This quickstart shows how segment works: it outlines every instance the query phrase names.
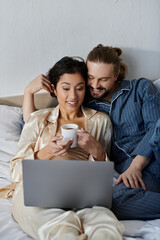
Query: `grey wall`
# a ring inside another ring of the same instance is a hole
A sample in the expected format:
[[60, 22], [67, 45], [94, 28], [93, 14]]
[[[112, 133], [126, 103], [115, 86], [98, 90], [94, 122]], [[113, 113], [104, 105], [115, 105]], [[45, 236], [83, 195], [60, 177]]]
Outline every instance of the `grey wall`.
[[18, 95], [23, 93], [24, 88], [27, 84], [31, 80], [41, 73], [45, 74], [52, 65], [64, 55], [75, 56], [79, 55], [85, 58], [90, 50], [99, 43], [121, 47], [123, 51], [122, 57], [129, 67], [129, 72], [127, 78], [131, 79], [133, 78], [146, 77], [152, 79], [160, 78], [160, 0], [44, 0], [0, 0], [0, 96]]

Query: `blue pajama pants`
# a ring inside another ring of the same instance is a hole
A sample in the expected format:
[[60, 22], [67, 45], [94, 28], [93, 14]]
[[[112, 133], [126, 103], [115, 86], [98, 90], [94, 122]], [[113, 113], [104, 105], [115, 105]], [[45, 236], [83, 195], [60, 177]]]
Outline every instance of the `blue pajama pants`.
[[160, 220], [160, 181], [155, 179], [151, 174], [143, 172], [143, 180], [145, 184], [147, 190], [143, 190], [141, 187], [137, 188], [126, 187], [123, 183], [123, 182], [117, 186], [114, 187], [113, 198], [112, 209], [111, 209], [117, 217], [119, 219], [124, 220], [128, 219], [129, 220], [146, 220], [159, 218]]
[[[143, 179], [147, 190], [144, 190], [140, 187], [136, 188], [126, 187], [123, 182], [117, 186], [114, 187], [113, 197], [112, 210], [118, 219], [124, 220], [128, 219], [133, 220], [147, 220], [159, 218], [160, 220], [160, 118], [156, 126], [154, 133], [151, 139], [150, 138], [150, 143], [153, 149], [154, 156], [155, 162], [150, 164], [142, 173]], [[130, 161], [129, 158], [127, 162], [126, 160], [119, 172], [123, 172], [126, 168], [126, 164], [128, 169]]]

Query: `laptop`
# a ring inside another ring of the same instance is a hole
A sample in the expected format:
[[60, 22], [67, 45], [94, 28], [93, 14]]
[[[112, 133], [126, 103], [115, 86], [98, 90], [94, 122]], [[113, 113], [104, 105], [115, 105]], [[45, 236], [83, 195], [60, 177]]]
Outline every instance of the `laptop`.
[[68, 160], [26, 160], [22, 160], [23, 180], [24, 202], [25, 206], [50, 207], [54, 208], [71, 209], [79, 209], [89, 207], [97, 206], [101, 206], [111, 208], [112, 199], [113, 181], [113, 176], [114, 166], [113, 162], [94, 161]]

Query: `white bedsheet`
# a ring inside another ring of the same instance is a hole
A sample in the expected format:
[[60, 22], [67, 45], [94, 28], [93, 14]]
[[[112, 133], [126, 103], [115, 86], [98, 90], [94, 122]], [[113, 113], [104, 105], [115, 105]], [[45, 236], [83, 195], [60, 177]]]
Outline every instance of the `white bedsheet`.
[[[156, 219], [158, 220], [146, 221], [121, 221], [123, 224], [125, 228], [124, 236], [124, 240], [155, 240], [159, 240], [160, 238], [160, 219]], [[0, 199], [0, 240], [31, 240], [31, 238], [24, 233], [19, 226], [14, 220], [12, 217], [11, 213], [12, 199]], [[8, 156], [8, 161], [4, 162], [5, 161], [0, 160], [0, 188], [5, 186], [9, 184], [10, 183], [9, 176], [10, 169], [9, 166], [9, 160], [11, 156], [12, 155]], [[2, 155], [0, 151], [0, 159], [3, 159], [1, 158], [3, 154]]]

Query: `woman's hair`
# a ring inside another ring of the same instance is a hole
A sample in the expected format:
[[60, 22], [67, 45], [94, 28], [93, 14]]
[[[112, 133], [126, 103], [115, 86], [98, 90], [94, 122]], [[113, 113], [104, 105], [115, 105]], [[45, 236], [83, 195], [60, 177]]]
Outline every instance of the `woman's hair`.
[[[57, 84], [60, 79], [61, 76], [66, 73], [70, 74], [79, 73], [84, 79], [86, 84], [87, 82], [87, 67], [85, 62], [82, 58], [78, 57], [71, 57], [65, 56], [67, 57], [64, 57], [57, 62], [55, 64], [49, 71], [47, 75], [50, 81], [54, 86], [55, 89], [57, 85]], [[51, 93], [51, 96], [54, 97], [55, 97], [54, 93]]]
[[114, 47], [114, 48], [110, 46], [104, 46], [101, 44], [97, 45], [97, 47], [93, 48], [93, 50], [89, 53], [87, 57], [87, 61], [96, 62], [101, 62], [109, 64], [113, 64], [114, 66], [114, 74], [117, 75], [119, 71], [119, 75], [117, 79], [117, 82], [121, 82], [125, 77], [128, 69], [126, 64], [123, 63], [121, 58], [120, 57], [121, 53], [122, 55], [122, 51], [120, 48]]

